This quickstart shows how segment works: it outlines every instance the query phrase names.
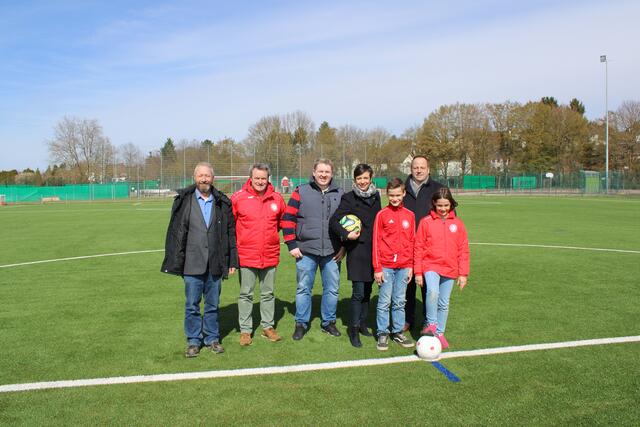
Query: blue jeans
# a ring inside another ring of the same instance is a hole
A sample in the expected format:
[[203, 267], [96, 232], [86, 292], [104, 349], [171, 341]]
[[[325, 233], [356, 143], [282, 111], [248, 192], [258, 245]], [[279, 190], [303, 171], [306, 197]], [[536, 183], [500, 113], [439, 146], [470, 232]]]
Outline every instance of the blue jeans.
[[402, 332], [405, 320], [405, 315], [404, 310], [406, 299], [406, 289], [408, 281], [409, 268], [397, 269], [383, 268], [384, 281], [380, 284], [377, 308], [377, 331], [378, 335], [385, 334], [389, 334], [389, 308], [391, 307], [392, 326], [391, 333], [397, 333]]
[[[185, 298], [186, 296], [184, 327], [188, 345], [203, 345], [207, 346], [215, 342], [219, 342], [218, 310], [221, 287], [221, 276], [213, 276], [208, 272], [202, 275], [184, 275], [185, 289]], [[204, 313], [201, 317], [200, 310], [200, 303], [204, 296]]]
[[323, 289], [321, 304], [321, 323], [323, 327], [331, 322], [335, 322], [338, 299], [339, 284], [340, 276], [340, 264], [333, 259], [333, 255], [324, 256], [308, 255], [303, 255], [303, 257], [296, 260], [297, 284], [296, 297], [295, 301], [296, 307], [295, 322], [304, 325], [308, 330], [311, 314], [312, 296], [312, 292], [317, 268], [319, 267], [321, 273]]
[[427, 324], [436, 324], [436, 334], [443, 334], [445, 330], [447, 320], [450, 297], [454, 283], [454, 279], [441, 276], [437, 273], [432, 271], [427, 271], [424, 275], [426, 286], [426, 296], [425, 300], [426, 318]]

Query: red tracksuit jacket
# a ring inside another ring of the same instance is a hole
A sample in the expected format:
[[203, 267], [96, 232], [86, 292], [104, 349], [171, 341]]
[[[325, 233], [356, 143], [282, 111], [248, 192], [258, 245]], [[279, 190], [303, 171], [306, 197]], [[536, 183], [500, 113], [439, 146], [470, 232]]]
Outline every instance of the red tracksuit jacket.
[[418, 275], [428, 271], [434, 271], [442, 276], [455, 279], [460, 276], [467, 276], [469, 272], [469, 247], [466, 229], [462, 221], [451, 211], [444, 220], [439, 217], [433, 210], [420, 221], [415, 239], [414, 252], [414, 274]]
[[415, 214], [402, 206], [394, 207], [389, 205], [377, 213], [374, 223], [373, 231], [372, 250], [372, 259], [374, 272], [381, 272], [383, 268], [411, 268], [413, 264], [413, 244], [415, 232]]
[[279, 263], [280, 247], [279, 224], [286, 206], [282, 196], [274, 190], [273, 185], [269, 183], [263, 197], [258, 196], [251, 186], [251, 181], [247, 180], [242, 189], [232, 195], [231, 199], [233, 212], [236, 222], [236, 239], [240, 267], [263, 268], [275, 266]]

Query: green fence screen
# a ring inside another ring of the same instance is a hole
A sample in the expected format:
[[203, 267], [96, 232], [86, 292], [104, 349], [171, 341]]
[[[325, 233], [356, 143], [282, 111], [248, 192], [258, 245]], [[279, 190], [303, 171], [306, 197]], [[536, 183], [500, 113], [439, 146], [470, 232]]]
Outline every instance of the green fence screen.
[[130, 189], [128, 183], [116, 183], [112, 184], [88, 184], [57, 186], [27, 186], [23, 185], [5, 186], [0, 186], [0, 194], [5, 195], [5, 203], [35, 202], [52, 201], [56, 200], [63, 201], [71, 201], [108, 200], [128, 198]]
[[535, 176], [518, 176], [512, 178], [512, 187], [514, 190], [529, 189], [536, 189], [537, 179]]
[[496, 180], [495, 176], [481, 175], [465, 175], [463, 181], [463, 188], [472, 190], [483, 189], [496, 189]]

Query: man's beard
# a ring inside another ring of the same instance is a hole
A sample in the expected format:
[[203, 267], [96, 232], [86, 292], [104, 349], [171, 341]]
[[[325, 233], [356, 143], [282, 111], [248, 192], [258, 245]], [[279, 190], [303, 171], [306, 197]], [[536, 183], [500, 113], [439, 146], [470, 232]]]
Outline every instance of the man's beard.
[[199, 191], [202, 192], [208, 193], [210, 191], [211, 185], [210, 183], [198, 183], [197, 186]]

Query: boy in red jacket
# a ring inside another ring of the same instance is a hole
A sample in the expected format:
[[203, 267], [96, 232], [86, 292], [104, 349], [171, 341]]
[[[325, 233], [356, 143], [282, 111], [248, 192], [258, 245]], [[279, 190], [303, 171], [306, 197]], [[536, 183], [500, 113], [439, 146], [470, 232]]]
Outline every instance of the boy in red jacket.
[[374, 279], [379, 286], [379, 296], [377, 308], [377, 330], [378, 338], [377, 349], [383, 351], [388, 350], [389, 332], [389, 310], [391, 306], [392, 321], [391, 336], [394, 341], [403, 347], [408, 348], [415, 346], [412, 340], [406, 337], [402, 332], [405, 319], [404, 309], [406, 300], [406, 291], [407, 283], [412, 279], [413, 249], [413, 243], [415, 231], [415, 215], [409, 210], [403, 207], [402, 202], [405, 195], [404, 183], [399, 178], [393, 178], [388, 182], [387, 189], [389, 205], [377, 213], [374, 224], [372, 247], [372, 259], [374, 270]]
[[425, 301], [426, 311], [426, 322], [421, 334], [436, 336], [442, 344], [442, 348], [446, 349], [449, 345], [444, 335], [448, 312], [450, 296], [456, 277], [461, 290], [466, 286], [469, 272], [469, 247], [466, 229], [463, 223], [456, 215], [454, 210], [458, 203], [453, 199], [450, 189], [446, 187], [442, 187], [435, 192], [431, 199], [432, 207], [430, 213], [420, 221], [415, 240], [414, 253], [414, 268], [416, 284], [422, 287], [426, 283], [427, 288]]
[[236, 222], [236, 235], [240, 272], [240, 292], [238, 303], [240, 333], [240, 346], [247, 346], [252, 344], [251, 334], [253, 329], [252, 314], [254, 289], [257, 280], [261, 286], [260, 307], [262, 332], [261, 336], [273, 342], [282, 340], [274, 328], [275, 297], [274, 290], [276, 267], [279, 262], [280, 249], [279, 224], [286, 206], [282, 197], [269, 182], [269, 166], [262, 163], [252, 165], [249, 178], [242, 189], [232, 195], [231, 199], [233, 212]]

